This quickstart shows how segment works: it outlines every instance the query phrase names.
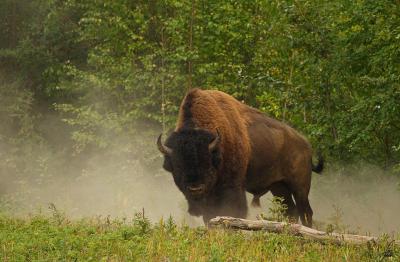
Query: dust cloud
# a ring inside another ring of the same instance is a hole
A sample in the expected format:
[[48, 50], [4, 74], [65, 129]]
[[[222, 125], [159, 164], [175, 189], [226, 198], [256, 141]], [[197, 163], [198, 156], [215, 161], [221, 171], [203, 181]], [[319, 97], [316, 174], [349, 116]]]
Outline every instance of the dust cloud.
[[87, 168], [78, 176], [72, 178], [62, 174], [50, 178], [41, 183], [37, 183], [33, 181], [21, 183], [18, 179], [14, 180], [2, 181], [7, 189], [2, 198], [2, 202], [7, 212], [15, 216], [24, 216], [39, 213], [50, 214], [49, 205], [53, 205], [71, 219], [92, 218], [90, 217], [133, 218], [136, 213], [144, 211], [146, 217], [155, 222], [172, 216], [175, 220], [192, 226], [201, 225], [201, 219], [190, 217], [187, 213], [186, 201], [182, 195], [175, 186], [172, 177], [161, 169], [151, 172], [141, 167], [137, 161], [125, 161], [118, 160], [119, 164], [124, 163], [125, 167], [119, 167], [114, 163], [108, 163], [113, 160], [95, 156], [88, 160]]
[[[60, 175], [48, 182], [32, 185], [28, 183], [22, 184], [11, 180], [6, 183], [7, 190], [2, 199], [9, 212], [17, 216], [23, 216], [32, 213], [48, 211], [48, 204], [52, 203], [70, 218], [75, 219], [90, 217], [97, 217], [132, 218], [136, 212], [145, 212], [145, 216], [154, 222], [173, 216], [176, 221], [193, 226], [203, 225], [201, 218], [192, 217], [188, 215], [186, 201], [175, 185], [171, 175], [161, 169], [161, 156], [155, 160], [160, 167], [153, 172], [141, 167], [137, 161], [128, 161], [126, 166], [115, 170], [116, 165], [101, 157], [93, 157], [88, 159], [87, 169], [79, 176], [72, 178]], [[379, 235], [386, 233], [392, 235], [400, 232], [400, 198], [399, 179], [373, 166], [364, 165], [360, 168], [343, 168], [342, 170], [326, 168], [322, 175], [313, 174], [313, 178], [310, 196], [311, 205], [314, 211], [314, 218], [318, 228], [325, 229], [327, 224], [334, 223], [340, 223], [346, 231]], [[254, 218], [256, 214], [262, 212], [266, 213], [271, 203], [271, 195], [268, 194], [261, 199], [262, 209], [257, 209], [250, 207], [249, 217]], [[252, 195], [247, 195], [249, 203]]]
[[[399, 177], [386, 173], [382, 170], [374, 166], [357, 164], [355, 166], [343, 168], [326, 168], [321, 175], [313, 173], [311, 190], [309, 195], [310, 203], [314, 213], [314, 226], [321, 230], [325, 230], [328, 224], [336, 224], [340, 227], [340, 231], [362, 234], [371, 234], [376, 235], [387, 234], [396, 236], [400, 231], [400, 192]], [[263, 211], [267, 211], [271, 203], [271, 195], [270, 193], [261, 201]], [[252, 211], [253, 217], [256, 212]]]
[[354, 231], [360, 233], [365, 233], [380, 234], [385, 233], [391, 235], [400, 232], [400, 189], [399, 178], [387, 173], [376, 167], [368, 165], [357, 165], [359, 168], [350, 168], [348, 172], [328, 171], [320, 176], [314, 175], [310, 197], [312, 206], [314, 210], [315, 220], [327, 223], [332, 223], [337, 216], [341, 223], [350, 231]]

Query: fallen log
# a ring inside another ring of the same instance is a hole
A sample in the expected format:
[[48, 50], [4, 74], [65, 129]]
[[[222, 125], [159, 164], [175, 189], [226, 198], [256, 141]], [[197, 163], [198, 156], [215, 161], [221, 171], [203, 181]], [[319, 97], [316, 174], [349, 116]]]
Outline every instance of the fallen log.
[[[217, 217], [209, 220], [209, 227], [219, 227], [254, 231], [261, 230], [276, 233], [284, 233], [299, 236], [318, 241], [332, 241], [336, 243], [343, 244], [343, 243], [358, 244], [375, 243], [379, 241], [378, 237], [358, 235], [349, 234], [331, 233], [324, 232], [297, 224], [264, 220], [250, 220], [231, 217]], [[393, 244], [400, 245], [400, 240], [393, 241]]]

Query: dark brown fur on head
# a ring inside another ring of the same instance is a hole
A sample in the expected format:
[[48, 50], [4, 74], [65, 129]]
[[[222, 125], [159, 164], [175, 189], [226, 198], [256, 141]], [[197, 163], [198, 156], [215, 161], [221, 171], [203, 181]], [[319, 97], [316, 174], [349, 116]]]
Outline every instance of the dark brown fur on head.
[[[198, 199], [207, 195], [214, 186], [217, 180], [217, 173], [220, 163], [220, 153], [218, 147], [210, 151], [209, 146], [216, 138], [216, 136], [207, 130], [199, 129], [182, 129], [171, 134], [168, 138], [165, 144], [168, 148], [172, 149], [172, 153], [166, 156], [164, 162], [164, 168], [173, 174], [174, 180], [178, 187], [185, 195], [188, 198]], [[189, 189], [203, 187], [202, 190], [194, 191]]]

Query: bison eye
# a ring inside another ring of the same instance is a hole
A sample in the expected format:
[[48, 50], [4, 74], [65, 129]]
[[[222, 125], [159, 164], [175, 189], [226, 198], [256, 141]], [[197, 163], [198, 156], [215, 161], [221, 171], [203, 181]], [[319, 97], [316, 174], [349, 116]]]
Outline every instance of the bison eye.
[[173, 171], [173, 167], [171, 161], [171, 159], [167, 156], [165, 156], [164, 163], [163, 162], [163, 167], [166, 171], [171, 172]]

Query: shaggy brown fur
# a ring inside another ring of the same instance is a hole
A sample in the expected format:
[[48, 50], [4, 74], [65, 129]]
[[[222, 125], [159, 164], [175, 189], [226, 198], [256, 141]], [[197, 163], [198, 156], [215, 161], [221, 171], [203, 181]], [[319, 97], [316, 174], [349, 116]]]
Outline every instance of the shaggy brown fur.
[[[311, 147], [307, 140], [292, 128], [285, 124], [264, 115], [259, 111], [240, 102], [221, 91], [193, 89], [188, 92], [181, 105], [177, 124], [174, 134], [167, 140], [166, 145], [171, 148], [174, 156], [165, 155], [164, 167], [173, 173], [175, 182], [187, 198], [189, 205], [189, 212], [194, 215], [202, 215], [205, 222], [210, 218], [219, 215], [230, 215], [240, 217], [245, 217], [247, 213], [247, 205], [245, 197], [245, 191], [254, 194], [253, 205], [259, 205], [259, 197], [271, 190], [272, 194], [284, 198], [284, 202], [288, 207], [287, 215], [296, 220], [300, 216], [302, 223], [308, 226], [312, 226], [312, 210], [308, 200], [311, 178], [311, 172], [313, 168], [311, 159], [312, 153]], [[199, 197], [195, 197], [185, 189], [188, 182], [182, 178], [187, 174], [191, 173], [190, 178], [201, 174], [194, 175], [195, 170], [209, 170], [213, 169], [206, 163], [214, 161], [216, 154], [218, 161], [215, 172], [207, 171], [200, 171], [210, 175], [202, 180], [207, 189], [205, 193]], [[203, 140], [209, 143], [217, 136], [217, 129], [219, 134], [220, 140], [217, 153], [208, 153], [201, 144]], [[185, 155], [184, 163], [191, 163], [191, 168], [177, 170], [174, 166], [182, 166], [182, 156], [178, 154]], [[196, 143], [192, 140], [200, 141], [189, 150], [183, 149], [187, 144]], [[322, 171], [322, 158], [318, 167], [314, 167], [314, 171]], [[199, 135], [202, 131], [208, 133], [214, 138], [206, 138], [206, 134]], [[292, 200], [292, 194], [296, 203]]]

